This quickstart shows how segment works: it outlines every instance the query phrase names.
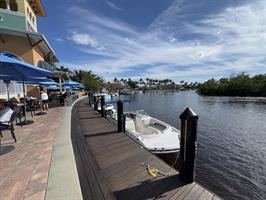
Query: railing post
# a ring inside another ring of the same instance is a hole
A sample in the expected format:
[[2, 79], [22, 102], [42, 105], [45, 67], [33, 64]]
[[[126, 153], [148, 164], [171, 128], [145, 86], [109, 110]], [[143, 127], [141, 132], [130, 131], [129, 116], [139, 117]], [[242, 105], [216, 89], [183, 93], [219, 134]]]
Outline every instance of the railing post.
[[93, 99], [95, 100], [93, 100], [94, 104], [94, 110], [97, 110], [98, 108], [98, 104], [96, 96], [95, 95]]
[[197, 128], [198, 115], [191, 109], [190, 108], [186, 108], [184, 112], [180, 115], [181, 123], [181, 134], [180, 155], [181, 163], [180, 178], [181, 180], [187, 183], [192, 183], [194, 180], [194, 176], [195, 168], [194, 170], [195, 160], [196, 148]]
[[123, 108], [123, 102], [120, 100], [118, 100], [117, 103], [117, 122], [118, 132], [122, 132], [122, 122]]
[[104, 110], [105, 101], [105, 97], [103, 96], [101, 96], [100, 102], [101, 100], [100, 104], [101, 102], [101, 116], [104, 117], [104, 113], [105, 109]]

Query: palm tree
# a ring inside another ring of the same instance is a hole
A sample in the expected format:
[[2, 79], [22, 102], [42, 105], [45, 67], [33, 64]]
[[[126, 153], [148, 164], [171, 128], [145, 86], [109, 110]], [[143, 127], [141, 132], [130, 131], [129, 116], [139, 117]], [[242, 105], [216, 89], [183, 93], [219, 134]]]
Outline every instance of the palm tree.
[[44, 56], [44, 61], [48, 63], [52, 66], [53, 70], [57, 69], [56, 68], [56, 63], [60, 62], [59, 61], [57, 57], [53, 54], [50, 53]]

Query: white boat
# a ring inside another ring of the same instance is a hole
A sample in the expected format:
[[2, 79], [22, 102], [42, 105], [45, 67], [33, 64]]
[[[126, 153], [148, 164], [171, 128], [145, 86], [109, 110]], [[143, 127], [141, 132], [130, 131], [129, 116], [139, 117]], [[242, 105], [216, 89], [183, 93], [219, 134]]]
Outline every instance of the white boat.
[[112, 98], [113, 97], [115, 97], [119, 96], [119, 93], [117, 92], [113, 93], [111, 93]]
[[[115, 107], [111, 104], [108, 104], [104, 105], [104, 110], [107, 111], [112, 111], [114, 108]], [[101, 106], [99, 103], [98, 108], [99, 112], [101, 110]]]
[[139, 110], [135, 112], [129, 112], [125, 113], [126, 119], [126, 131], [129, 136], [142, 146], [149, 151], [154, 154], [179, 153], [180, 149], [180, 131], [172, 126], [168, 124], [150, 116], [142, 110]]

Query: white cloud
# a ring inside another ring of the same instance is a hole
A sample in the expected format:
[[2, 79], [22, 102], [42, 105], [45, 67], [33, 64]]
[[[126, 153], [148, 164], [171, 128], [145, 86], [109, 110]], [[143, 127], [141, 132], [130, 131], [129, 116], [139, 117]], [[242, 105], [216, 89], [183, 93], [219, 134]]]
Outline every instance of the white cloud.
[[63, 42], [64, 40], [63, 39], [58, 37], [54, 37], [54, 39], [58, 42]]
[[119, 7], [114, 3], [110, 1], [107, 0], [105, 1], [108, 6], [113, 9], [119, 11], [125, 12], [125, 10], [123, 8]]
[[[79, 33], [71, 34], [70, 39], [77, 44], [86, 46], [79, 46], [78, 49], [85, 53], [102, 57], [99, 59], [85, 59], [78, 64], [107, 78], [120, 77], [126, 76], [130, 72], [138, 71], [140, 73], [132, 73], [134, 77], [146, 76], [162, 78], [183, 79], [192, 79], [199, 80], [207, 77], [229, 75], [230, 72], [252, 71], [266, 72], [265, 60], [266, 60], [266, 14], [265, 0], [257, 0], [233, 7], [226, 7], [218, 12], [203, 16], [191, 21], [186, 21], [185, 17], [190, 15], [189, 10], [197, 5], [197, 0], [195, 4], [185, 5], [184, 10], [182, 6], [185, 1], [181, 1], [177, 0], [151, 23], [147, 30], [139, 30], [127, 24], [120, 21], [111, 19], [78, 7], [72, 7], [70, 13], [80, 20], [74, 20], [70, 23], [71, 27], [75, 26]], [[183, 29], [180, 29], [180, 22]], [[192, 35], [194, 35], [190, 38], [185, 38]], [[89, 64], [89, 69], [85, 64]]]
[[98, 47], [98, 43], [97, 40], [90, 36], [89, 34], [83, 33], [72, 32], [70, 36], [67, 38], [73, 41], [75, 43], [79, 45], [81, 45], [90, 46], [94, 48]]

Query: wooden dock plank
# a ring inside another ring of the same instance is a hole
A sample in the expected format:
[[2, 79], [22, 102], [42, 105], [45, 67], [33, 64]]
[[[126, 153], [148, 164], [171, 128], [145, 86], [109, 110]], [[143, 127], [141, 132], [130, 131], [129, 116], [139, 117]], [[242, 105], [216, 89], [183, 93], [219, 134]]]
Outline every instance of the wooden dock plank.
[[211, 200], [212, 199], [214, 195], [206, 190], [204, 190], [204, 192], [200, 195], [199, 200]]
[[190, 193], [188, 193], [186, 197], [185, 196], [184, 200], [197, 200], [200, 196], [201, 194], [204, 190], [202, 187], [196, 184], [193, 188]]
[[[87, 105], [87, 100], [82, 100], [75, 105], [72, 111], [72, 139], [76, 160], [82, 190], [84, 199], [135, 199], [161, 199], [165, 200], [172, 199], [200, 199], [217, 197], [196, 183], [188, 184], [181, 182], [178, 176], [178, 172], [169, 166], [157, 157], [151, 154], [141, 147], [129, 137], [123, 133], [117, 133], [117, 127], [112, 122], [101, 117], [99, 113], [95, 111]], [[149, 175], [144, 164], [148, 164], [162, 172], [169, 173], [169, 175], [154, 178]]]

